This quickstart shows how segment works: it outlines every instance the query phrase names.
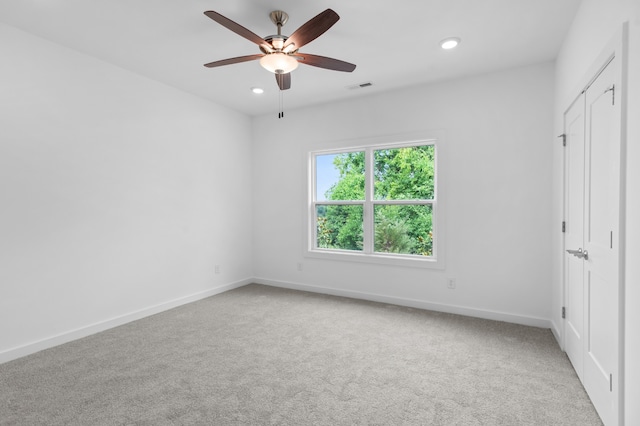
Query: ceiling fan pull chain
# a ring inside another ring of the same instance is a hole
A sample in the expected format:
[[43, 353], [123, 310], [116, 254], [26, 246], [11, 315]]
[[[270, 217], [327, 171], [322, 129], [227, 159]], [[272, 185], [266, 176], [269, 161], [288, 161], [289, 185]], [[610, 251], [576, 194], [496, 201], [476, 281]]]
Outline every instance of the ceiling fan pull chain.
[[283, 108], [284, 110], [283, 103], [283, 92], [281, 89], [279, 92], [279, 110], [278, 117], [279, 119], [284, 117], [284, 113]]

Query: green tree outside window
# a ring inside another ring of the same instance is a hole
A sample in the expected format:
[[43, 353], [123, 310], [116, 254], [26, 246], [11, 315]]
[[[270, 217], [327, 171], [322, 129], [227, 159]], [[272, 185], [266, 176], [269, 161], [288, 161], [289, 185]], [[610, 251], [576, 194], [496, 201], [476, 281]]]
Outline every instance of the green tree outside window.
[[[435, 148], [432, 144], [408, 147], [373, 150], [373, 220], [374, 251], [380, 253], [394, 253], [427, 256], [433, 256], [433, 201], [435, 197]], [[363, 204], [316, 204], [317, 228], [317, 247], [321, 248], [347, 250], [363, 250]], [[326, 201], [356, 201], [365, 199], [366, 161], [365, 151], [336, 154], [333, 160], [333, 164], [338, 173], [338, 179], [324, 194]]]

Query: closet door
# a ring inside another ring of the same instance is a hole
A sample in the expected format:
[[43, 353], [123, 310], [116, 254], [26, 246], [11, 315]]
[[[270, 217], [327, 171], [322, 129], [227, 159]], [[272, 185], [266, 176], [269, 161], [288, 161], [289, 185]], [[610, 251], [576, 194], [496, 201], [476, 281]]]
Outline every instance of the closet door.
[[572, 254], [569, 250], [582, 250], [584, 246], [584, 193], [585, 149], [585, 122], [584, 118], [585, 104], [584, 94], [582, 94], [565, 114], [565, 248], [570, 249], [564, 253], [565, 291], [565, 350], [579, 378], [583, 380], [584, 348], [583, 338], [584, 332], [584, 262], [581, 258]]
[[619, 332], [619, 289], [620, 157], [620, 107], [615, 96], [616, 87], [620, 87], [615, 57], [598, 75], [568, 111], [565, 115], [566, 156], [565, 163], [565, 217], [566, 221], [565, 248], [565, 350], [605, 426], [618, 424]]
[[620, 179], [620, 102], [616, 102], [615, 88], [621, 86], [616, 80], [616, 63], [614, 58], [586, 91], [585, 166], [585, 193], [584, 248], [589, 253], [584, 262], [586, 339], [583, 384], [606, 425], [617, 425], [618, 342], [619, 320], [619, 249]]

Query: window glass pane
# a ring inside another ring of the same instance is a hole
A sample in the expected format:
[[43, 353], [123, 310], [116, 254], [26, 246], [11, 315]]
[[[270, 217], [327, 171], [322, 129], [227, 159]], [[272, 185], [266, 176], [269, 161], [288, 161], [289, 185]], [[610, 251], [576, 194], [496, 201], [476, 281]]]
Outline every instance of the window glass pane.
[[365, 163], [365, 156], [363, 151], [337, 154], [315, 155], [316, 184], [315, 193], [316, 201], [337, 200], [364, 200], [365, 188], [365, 173], [364, 169]]
[[434, 145], [426, 145], [402, 148], [378, 150], [374, 151], [374, 198], [378, 200], [406, 200], [417, 199], [430, 200], [434, 198], [435, 149]]
[[363, 205], [316, 205], [316, 218], [317, 236], [316, 247], [320, 248], [350, 250], [355, 250], [362, 251], [363, 247]]
[[428, 256], [433, 256], [432, 209], [432, 205], [375, 205], [374, 210], [375, 217], [374, 226], [375, 246], [373, 251], [381, 253], [395, 253]]

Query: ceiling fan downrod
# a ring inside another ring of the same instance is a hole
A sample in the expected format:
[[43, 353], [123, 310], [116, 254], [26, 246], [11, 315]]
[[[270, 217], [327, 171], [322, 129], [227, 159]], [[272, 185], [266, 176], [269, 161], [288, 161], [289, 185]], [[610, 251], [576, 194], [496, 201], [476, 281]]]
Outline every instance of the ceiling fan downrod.
[[276, 11], [272, 11], [269, 16], [270, 16], [271, 21], [277, 26], [277, 35], [281, 35], [281, 27], [284, 26], [287, 21], [288, 21], [289, 17], [287, 13], [283, 11], [278, 10]]

